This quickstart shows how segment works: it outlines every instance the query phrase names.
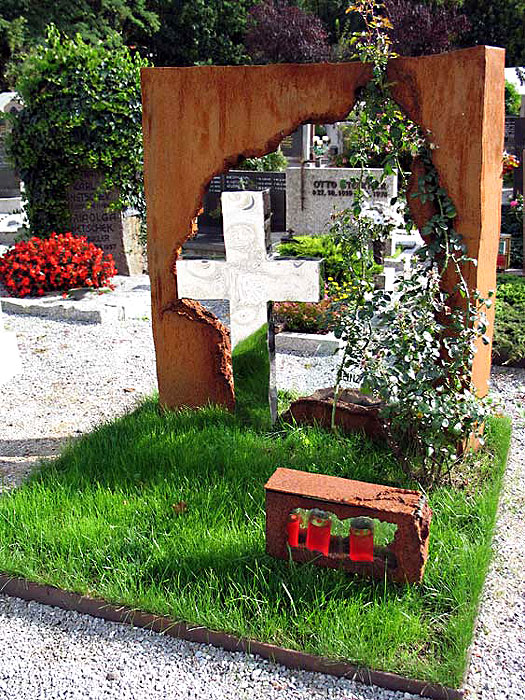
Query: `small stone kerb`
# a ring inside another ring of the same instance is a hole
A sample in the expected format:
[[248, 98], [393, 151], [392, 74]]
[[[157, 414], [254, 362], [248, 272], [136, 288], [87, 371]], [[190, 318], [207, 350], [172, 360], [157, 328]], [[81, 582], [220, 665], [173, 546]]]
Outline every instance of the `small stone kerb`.
[[[385, 574], [391, 580], [406, 583], [421, 583], [427, 558], [431, 517], [432, 513], [424, 495], [420, 492], [283, 468], [278, 468], [266, 484], [266, 551], [270, 556], [302, 562], [310, 561], [320, 566], [339, 568], [366, 576], [384, 578]], [[362, 516], [395, 524], [397, 528], [393, 541], [381, 549], [381, 555], [377, 557], [375, 548], [372, 562], [352, 561], [346, 551], [341, 551], [332, 535], [329, 554], [325, 556], [309, 549], [302, 543], [293, 547], [288, 546], [287, 524], [291, 511], [298, 509], [321, 509], [333, 514], [341, 520]]]

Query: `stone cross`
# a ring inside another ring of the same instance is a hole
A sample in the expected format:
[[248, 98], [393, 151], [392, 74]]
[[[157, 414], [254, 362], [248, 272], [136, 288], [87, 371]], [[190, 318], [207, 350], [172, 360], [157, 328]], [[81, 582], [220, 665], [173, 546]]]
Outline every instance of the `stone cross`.
[[[230, 304], [231, 346], [233, 350], [239, 342], [251, 335], [268, 322], [269, 301], [320, 301], [320, 260], [299, 260], [274, 258], [268, 253], [269, 233], [265, 228], [264, 203], [267, 192], [242, 191], [238, 192], [223, 192], [221, 197], [226, 255], [226, 260], [177, 260], [177, 282], [179, 298], [188, 298], [201, 300], [218, 299], [228, 299]], [[273, 336], [269, 336], [270, 363], [270, 404], [273, 418], [276, 413], [275, 373], [273, 359]]]
[[238, 343], [252, 334], [268, 321], [267, 308], [268, 301], [320, 301], [320, 260], [297, 260], [272, 258], [267, 251], [267, 234], [265, 230], [263, 192], [242, 191], [221, 193], [226, 260], [178, 260], [177, 265], [178, 297], [204, 300], [215, 299], [230, 299], [231, 345], [233, 350]]

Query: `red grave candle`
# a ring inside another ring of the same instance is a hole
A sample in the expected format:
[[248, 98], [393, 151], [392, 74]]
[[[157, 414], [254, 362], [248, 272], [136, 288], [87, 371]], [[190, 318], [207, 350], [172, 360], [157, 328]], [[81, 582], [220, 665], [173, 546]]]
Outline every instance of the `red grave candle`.
[[331, 518], [329, 514], [319, 509], [314, 509], [310, 512], [306, 537], [306, 547], [310, 550], [319, 552], [326, 556], [329, 554], [331, 530]]
[[302, 520], [300, 513], [295, 510], [290, 513], [287, 523], [286, 527], [287, 531], [287, 537], [288, 543], [290, 547], [297, 547], [299, 544], [299, 533]]
[[349, 554], [351, 560], [357, 562], [372, 562], [374, 558], [373, 543], [373, 534], [374, 524], [372, 519], [365, 517], [358, 517], [351, 520]]

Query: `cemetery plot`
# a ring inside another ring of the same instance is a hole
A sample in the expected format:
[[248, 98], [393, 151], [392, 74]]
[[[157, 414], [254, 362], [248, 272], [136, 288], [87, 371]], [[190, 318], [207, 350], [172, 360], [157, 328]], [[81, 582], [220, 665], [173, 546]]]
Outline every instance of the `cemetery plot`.
[[[15, 492], [0, 498], [0, 571], [140, 609], [281, 646], [454, 686], [460, 683], [490, 552], [491, 532], [509, 437], [509, 422], [501, 417], [489, 423], [488, 449], [465, 466], [470, 485], [444, 487], [429, 494], [429, 505], [434, 513], [428, 563], [422, 585], [414, 586], [369, 581], [344, 571], [270, 557], [265, 552], [264, 485], [279, 464], [289, 469], [411, 488], [391, 453], [357, 435], [344, 438], [313, 428], [281, 427], [278, 433], [251, 427], [220, 408], [175, 412], [160, 411], [156, 401], [149, 401], [141, 409], [84, 437]], [[358, 557], [367, 555], [367, 543], [363, 541]], [[264, 384], [261, 393], [263, 407], [266, 399]]]

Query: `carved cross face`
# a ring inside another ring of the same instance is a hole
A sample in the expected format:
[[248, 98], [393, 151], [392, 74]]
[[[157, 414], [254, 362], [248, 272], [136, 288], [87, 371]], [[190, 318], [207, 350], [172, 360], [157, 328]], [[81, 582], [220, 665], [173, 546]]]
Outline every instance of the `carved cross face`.
[[275, 259], [268, 253], [265, 226], [263, 192], [222, 192], [222, 204], [226, 260], [178, 260], [177, 266], [178, 297], [203, 300], [210, 299], [230, 299], [231, 335], [232, 351], [238, 343], [258, 330], [268, 321], [268, 301], [320, 301], [320, 261]]

